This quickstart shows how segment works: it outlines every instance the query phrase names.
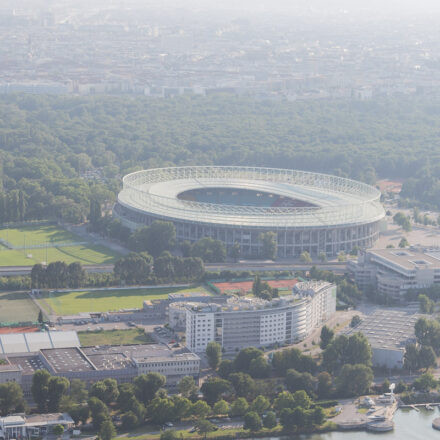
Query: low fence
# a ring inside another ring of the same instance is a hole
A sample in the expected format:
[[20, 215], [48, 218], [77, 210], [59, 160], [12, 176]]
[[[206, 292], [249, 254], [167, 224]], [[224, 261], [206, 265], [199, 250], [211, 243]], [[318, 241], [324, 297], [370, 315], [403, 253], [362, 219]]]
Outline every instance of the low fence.
[[[91, 242], [82, 241], [78, 242], [48, 242], [32, 245], [31, 243], [30, 245], [16, 246], [9, 242], [3, 239], [0, 239], [0, 243], [4, 246], [11, 250], [19, 250], [40, 249], [51, 248], [58, 247], [56, 248], [63, 247], [79, 246], [86, 245], [90, 245]], [[0, 247], [0, 251], [2, 250]]]
[[[253, 282], [255, 277], [247, 277], [245, 278], [230, 278], [232, 279], [221, 278], [213, 280], [208, 280], [204, 282], [212, 291], [218, 295], [223, 295], [222, 291], [214, 283], [232, 283], [230, 284], [236, 283]], [[261, 277], [261, 281], [270, 281], [291, 280], [297, 280], [300, 282], [306, 281], [300, 277], [278, 276], [280, 277]], [[291, 288], [289, 287], [284, 288], [282, 287], [278, 290], [288, 290]], [[238, 290], [240, 289], [235, 289]]]
[[25, 321], [23, 322], [1, 322], [0, 324], [0, 328], [10, 327], [14, 328], [19, 327], [37, 327], [41, 324], [39, 322], [35, 322]]

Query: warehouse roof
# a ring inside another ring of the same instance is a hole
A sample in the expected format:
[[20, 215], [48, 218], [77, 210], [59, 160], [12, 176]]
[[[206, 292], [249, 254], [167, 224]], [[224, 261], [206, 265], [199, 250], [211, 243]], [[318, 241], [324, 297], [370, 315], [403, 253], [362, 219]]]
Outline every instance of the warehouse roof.
[[73, 347], [79, 347], [80, 343], [76, 331], [48, 331], [49, 332], [15, 333], [0, 335], [0, 354], [8, 354], [21, 353], [36, 352], [42, 349]]
[[414, 309], [409, 308], [408, 310], [378, 310], [371, 315], [367, 316], [357, 327], [349, 330], [348, 334], [360, 332], [364, 334], [373, 348], [389, 348], [387, 349], [403, 348], [409, 343], [415, 339], [414, 327], [415, 323], [420, 316]]

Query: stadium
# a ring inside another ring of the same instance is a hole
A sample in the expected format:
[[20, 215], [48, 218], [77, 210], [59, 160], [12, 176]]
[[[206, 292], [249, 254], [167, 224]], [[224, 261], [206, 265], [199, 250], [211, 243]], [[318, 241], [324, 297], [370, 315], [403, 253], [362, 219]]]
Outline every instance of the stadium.
[[123, 179], [123, 186], [113, 210], [114, 216], [132, 229], [151, 224], [155, 219], [174, 222], [178, 241], [188, 240], [193, 242], [207, 236], [222, 241], [229, 251], [236, 242], [241, 246], [241, 256], [258, 257], [261, 253], [260, 233], [270, 231], [277, 233], [278, 257], [298, 257], [304, 250], [315, 256], [323, 252], [330, 257], [342, 251], [348, 252], [355, 247], [364, 248], [371, 247], [379, 235], [379, 224], [386, 214], [380, 202], [380, 193], [375, 187], [348, 179], [324, 174], [283, 169], [231, 166], [188, 166], [145, 170], [126, 175]]

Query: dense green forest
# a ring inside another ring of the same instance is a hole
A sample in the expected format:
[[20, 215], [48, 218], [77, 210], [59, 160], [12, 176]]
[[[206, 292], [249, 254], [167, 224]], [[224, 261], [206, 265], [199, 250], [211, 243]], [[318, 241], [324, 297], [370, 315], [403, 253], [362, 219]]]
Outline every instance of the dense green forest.
[[[249, 98], [238, 98], [229, 96], [189, 97], [161, 100], [144, 97], [68, 97], [25, 95], [5, 95], [0, 98], [0, 181], [0, 222], [49, 217], [77, 221], [87, 215], [90, 200], [111, 201], [117, 192], [121, 176], [130, 171], [151, 167], [196, 164], [248, 165], [302, 169], [333, 173], [374, 183], [377, 177], [411, 178], [403, 189], [404, 196], [410, 199], [418, 197], [423, 203], [438, 204], [440, 194], [440, 99], [414, 96], [385, 98], [364, 102], [341, 100], [282, 102], [258, 102]], [[98, 168], [102, 179], [97, 182], [82, 180], [80, 174]]]

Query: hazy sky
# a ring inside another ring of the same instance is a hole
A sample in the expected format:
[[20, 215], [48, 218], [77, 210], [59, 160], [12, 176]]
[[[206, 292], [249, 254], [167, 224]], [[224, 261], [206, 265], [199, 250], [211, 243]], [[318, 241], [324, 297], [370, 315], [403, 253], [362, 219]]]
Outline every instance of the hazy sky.
[[385, 15], [396, 18], [402, 17], [421, 16], [433, 17], [431, 16], [440, 13], [440, 0], [0, 0], [0, 9], [9, 8], [18, 8], [25, 9], [30, 6], [45, 10], [49, 8], [60, 11], [66, 6], [77, 9], [90, 9], [125, 8], [165, 10], [173, 9], [184, 10], [211, 10], [251, 11], [257, 13], [293, 14], [312, 13], [344, 13], [363, 16]]
[[[368, 10], [399, 14], [403, 11], [408, 12], [419, 12], [440, 11], [440, 0], [163, 0], [158, 3], [173, 5], [177, 7], [192, 5], [196, 5], [199, 7], [221, 9], [228, 8], [254, 10], [267, 10], [280, 11], [304, 9], [309, 9], [332, 10], [336, 11], [342, 9], [353, 11]], [[148, 3], [148, 0], [141, 1], [140, 3]], [[118, 3], [122, 5], [125, 2], [121, 0]]]

